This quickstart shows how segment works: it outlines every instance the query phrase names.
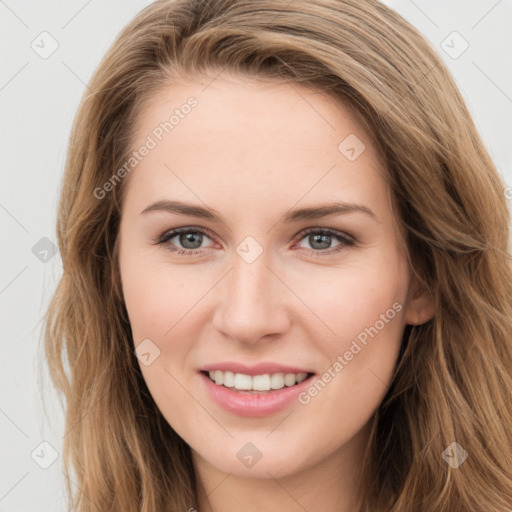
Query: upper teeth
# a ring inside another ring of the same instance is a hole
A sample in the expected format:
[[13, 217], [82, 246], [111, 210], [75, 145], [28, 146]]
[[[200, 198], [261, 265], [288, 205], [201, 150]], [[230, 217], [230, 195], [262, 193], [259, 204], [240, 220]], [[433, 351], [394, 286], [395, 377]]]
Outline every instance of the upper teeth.
[[285, 386], [292, 386], [301, 382], [307, 378], [308, 373], [301, 373], [297, 374], [289, 373], [287, 374], [283, 373], [267, 374], [251, 376], [249, 375], [227, 371], [214, 370], [209, 372], [209, 376], [216, 384], [240, 390], [268, 391], [271, 389], [280, 389]]

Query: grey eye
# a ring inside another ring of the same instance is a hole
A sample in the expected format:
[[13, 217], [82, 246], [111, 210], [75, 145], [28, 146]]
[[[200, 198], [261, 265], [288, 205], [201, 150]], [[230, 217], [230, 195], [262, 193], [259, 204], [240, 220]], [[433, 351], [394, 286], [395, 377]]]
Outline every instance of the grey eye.
[[200, 248], [203, 240], [203, 234], [199, 232], [192, 231], [185, 233], [178, 234], [179, 242], [183, 248], [188, 249], [195, 249]]
[[313, 249], [326, 249], [330, 247], [332, 239], [332, 235], [322, 234], [313, 234], [308, 236], [308, 240], [311, 245]]

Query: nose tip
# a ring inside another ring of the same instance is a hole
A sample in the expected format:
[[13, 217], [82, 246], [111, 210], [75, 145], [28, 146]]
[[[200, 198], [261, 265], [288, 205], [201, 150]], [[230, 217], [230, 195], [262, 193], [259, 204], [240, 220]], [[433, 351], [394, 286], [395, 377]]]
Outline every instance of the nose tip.
[[213, 323], [217, 330], [232, 338], [244, 343], [253, 343], [266, 336], [276, 336], [285, 332], [289, 326], [289, 320], [286, 310], [283, 286], [270, 269], [265, 258], [259, 258], [249, 264], [238, 256], [228, 275], [223, 279], [220, 288], [216, 291], [217, 299]]

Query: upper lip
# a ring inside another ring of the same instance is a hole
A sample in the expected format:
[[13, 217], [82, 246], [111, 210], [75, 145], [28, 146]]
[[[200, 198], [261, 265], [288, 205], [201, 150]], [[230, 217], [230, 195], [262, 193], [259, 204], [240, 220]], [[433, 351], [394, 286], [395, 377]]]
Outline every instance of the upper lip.
[[285, 374], [290, 373], [296, 374], [303, 373], [315, 373], [310, 370], [293, 366], [284, 365], [270, 362], [263, 362], [253, 365], [248, 365], [236, 362], [219, 362], [206, 365], [199, 370], [205, 372], [217, 370], [224, 371], [230, 371], [234, 373], [246, 374], [251, 376], [258, 375], [281, 373]]

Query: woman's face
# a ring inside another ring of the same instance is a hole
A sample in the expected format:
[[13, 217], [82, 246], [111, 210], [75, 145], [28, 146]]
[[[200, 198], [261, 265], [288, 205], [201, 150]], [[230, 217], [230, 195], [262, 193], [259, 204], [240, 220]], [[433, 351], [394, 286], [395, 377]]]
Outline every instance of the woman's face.
[[432, 313], [424, 299], [410, 293], [410, 271], [400, 244], [385, 173], [368, 133], [350, 112], [330, 98], [298, 85], [221, 76], [209, 84], [192, 81], [168, 87], [149, 103], [136, 129], [137, 164], [127, 179], [120, 230], [120, 266], [124, 296], [142, 373], [153, 398], [170, 425], [191, 446], [196, 464], [226, 473], [257, 478], [287, 476], [329, 461], [339, 467], [342, 460], [357, 465], [367, 441], [369, 421], [385, 395], [392, 378], [405, 325], [425, 322]]

